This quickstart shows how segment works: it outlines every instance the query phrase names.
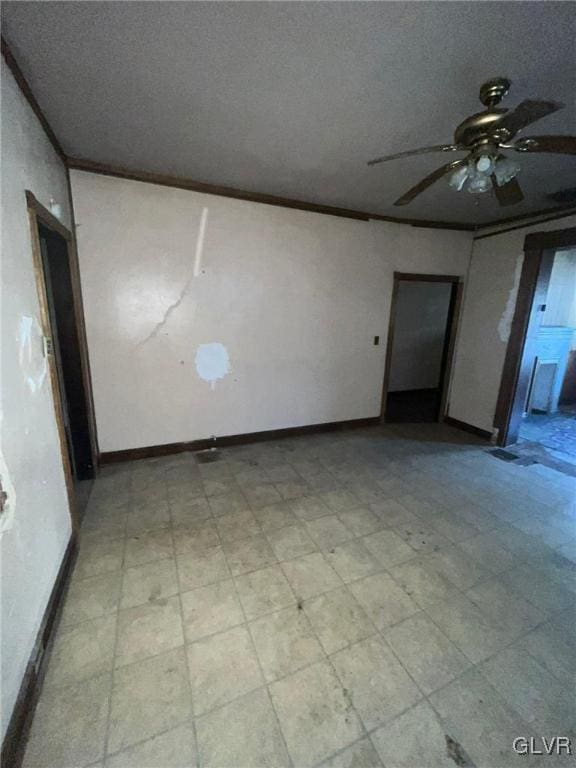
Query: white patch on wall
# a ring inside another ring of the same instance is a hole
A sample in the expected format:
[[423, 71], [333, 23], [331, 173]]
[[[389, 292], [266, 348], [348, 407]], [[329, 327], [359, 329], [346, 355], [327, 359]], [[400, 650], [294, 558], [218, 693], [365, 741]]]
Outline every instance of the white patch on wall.
[[209, 343], [200, 345], [197, 349], [195, 359], [196, 370], [200, 378], [209, 383], [213, 391], [217, 381], [223, 379], [230, 371], [230, 362], [228, 353], [224, 345], [220, 343]]
[[19, 325], [19, 365], [27, 385], [32, 393], [36, 393], [43, 385], [47, 372], [47, 361], [43, 347], [44, 341], [42, 331], [36, 319], [28, 316], [22, 316]]
[[516, 260], [516, 263], [512, 287], [509, 293], [505, 309], [498, 324], [498, 332], [500, 339], [503, 343], [507, 343], [510, 335], [512, 322], [514, 313], [522, 269], [523, 263], [523, 254], [519, 254]]

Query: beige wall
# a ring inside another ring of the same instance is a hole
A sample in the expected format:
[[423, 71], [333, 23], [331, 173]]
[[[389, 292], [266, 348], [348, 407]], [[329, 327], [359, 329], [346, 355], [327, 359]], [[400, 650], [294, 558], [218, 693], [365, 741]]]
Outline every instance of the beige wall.
[[[78, 233], [79, 253], [100, 448], [106, 451], [318, 423], [372, 417], [379, 414], [393, 270], [466, 274], [472, 237], [467, 233], [415, 228], [378, 222], [364, 222], [234, 200], [82, 172], [71, 172]], [[229, 357], [229, 372], [218, 370], [219, 354]], [[372, 345], [375, 334], [383, 340], [380, 346]]]
[[531, 232], [552, 231], [576, 226], [576, 216], [569, 216], [564, 218], [529, 226], [478, 240], [474, 244], [463, 304], [462, 318], [456, 352], [450, 395], [449, 415], [455, 418], [485, 430], [492, 431], [494, 416], [502, 372], [523, 261], [523, 246], [526, 235]]
[[6, 729], [20, 685], [70, 534], [70, 521], [50, 384], [45, 368], [39, 324], [39, 308], [33, 268], [25, 189], [30, 189], [46, 207], [52, 197], [62, 205], [65, 222], [69, 224], [68, 195], [65, 171], [2, 58], [1, 71], [2, 101], [1, 119], [2, 201], [2, 224], [1, 427], [0, 470], [4, 487], [9, 491], [8, 512], [0, 522], [2, 650], [2, 736]]

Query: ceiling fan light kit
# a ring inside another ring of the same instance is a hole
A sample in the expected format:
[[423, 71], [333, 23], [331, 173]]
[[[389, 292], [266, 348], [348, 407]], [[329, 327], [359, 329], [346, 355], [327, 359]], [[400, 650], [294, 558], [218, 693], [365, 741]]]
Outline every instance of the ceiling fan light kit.
[[516, 178], [522, 167], [512, 159], [502, 154], [502, 150], [510, 150], [518, 152], [542, 152], [576, 155], [576, 136], [540, 136], [516, 138], [516, 134], [530, 124], [563, 108], [563, 103], [540, 100], [525, 100], [514, 109], [508, 110], [497, 106], [510, 89], [511, 81], [506, 78], [495, 78], [484, 83], [480, 89], [480, 100], [486, 109], [467, 118], [456, 128], [453, 144], [431, 146], [380, 157], [368, 162], [370, 166], [409, 156], [435, 152], [450, 152], [461, 151], [469, 153], [465, 158], [448, 163], [430, 174], [393, 203], [397, 206], [407, 204], [441, 178], [448, 175], [448, 185], [457, 191], [465, 190], [476, 195], [493, 190], [500, 206], [512, 205], [522, 201], [524, 195]]

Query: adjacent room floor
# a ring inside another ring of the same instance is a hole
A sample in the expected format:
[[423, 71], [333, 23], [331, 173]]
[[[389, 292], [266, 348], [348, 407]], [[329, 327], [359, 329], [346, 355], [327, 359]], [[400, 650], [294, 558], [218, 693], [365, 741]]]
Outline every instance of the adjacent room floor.
[[519, 444], [524, 452], [531, 448], [539, 448], [541, 453], [547, 454], [550, 458], [573, 465], [576, 469], [576, 404], [560, 406], [559, 410], [552, 415], [532, 413], [523, 419], [520, 430], [520, 439]]
[[[506, 464], [487, 453], [487, 445], [435, 424], [366, 429], [224, 449], [216, 462], [199, 465], [192, 453], [108, 467], [95, 484], [83, 525], [79, 555], [24, 760], [25, 766], [57, 767], [279, 766], [384, 767], [532, 765], [532, 758], [513, 754], [514, 738], [573, 736], [576, 719], [572, 686], [576, 667], [574, 612], [576, 553], [574, 479], [547, 467]], [[535, 759], [548, 766], [570, 764], [566, 756]]]

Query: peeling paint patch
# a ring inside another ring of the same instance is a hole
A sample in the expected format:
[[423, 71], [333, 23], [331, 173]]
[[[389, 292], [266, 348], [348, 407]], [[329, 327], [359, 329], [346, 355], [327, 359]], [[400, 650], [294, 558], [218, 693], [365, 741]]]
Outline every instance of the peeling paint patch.
[[[42, 348], [43, 335], [40, 326], [35, 318], [27, 316], [21, 316], [19, 326], [19, 365], [27, 385], [32, 393], [36, 393], [43, 385], [47, 372], [47, 361]], [[36, 342], [34, 350], [33, 340]]]
[[231, 371], [229, 356], [227, 351], [223, 344], [219, 343], [209, 343], [200, 345], [197, 349], [195, 358], [196, 370], [200, 378], [209, 383], [213, 391], [217, 381], [224, 378]]
[[0, 516], [0, 533], [4, 532], [12, 527], [15, 507], [16, 503], [16, 492], [11, 480], [1, 447], [0, 450], [0, 492], [3, 498], [2, 509]]
[[519, 254], [517, 258], [516, 263], [512, 287], [509, 293], [506, 306], [498, 324], [498, 332], [500, 340], [504, 343], [507, 343], [510, 335], [512, 323], [523, 264], [523, 254]]

